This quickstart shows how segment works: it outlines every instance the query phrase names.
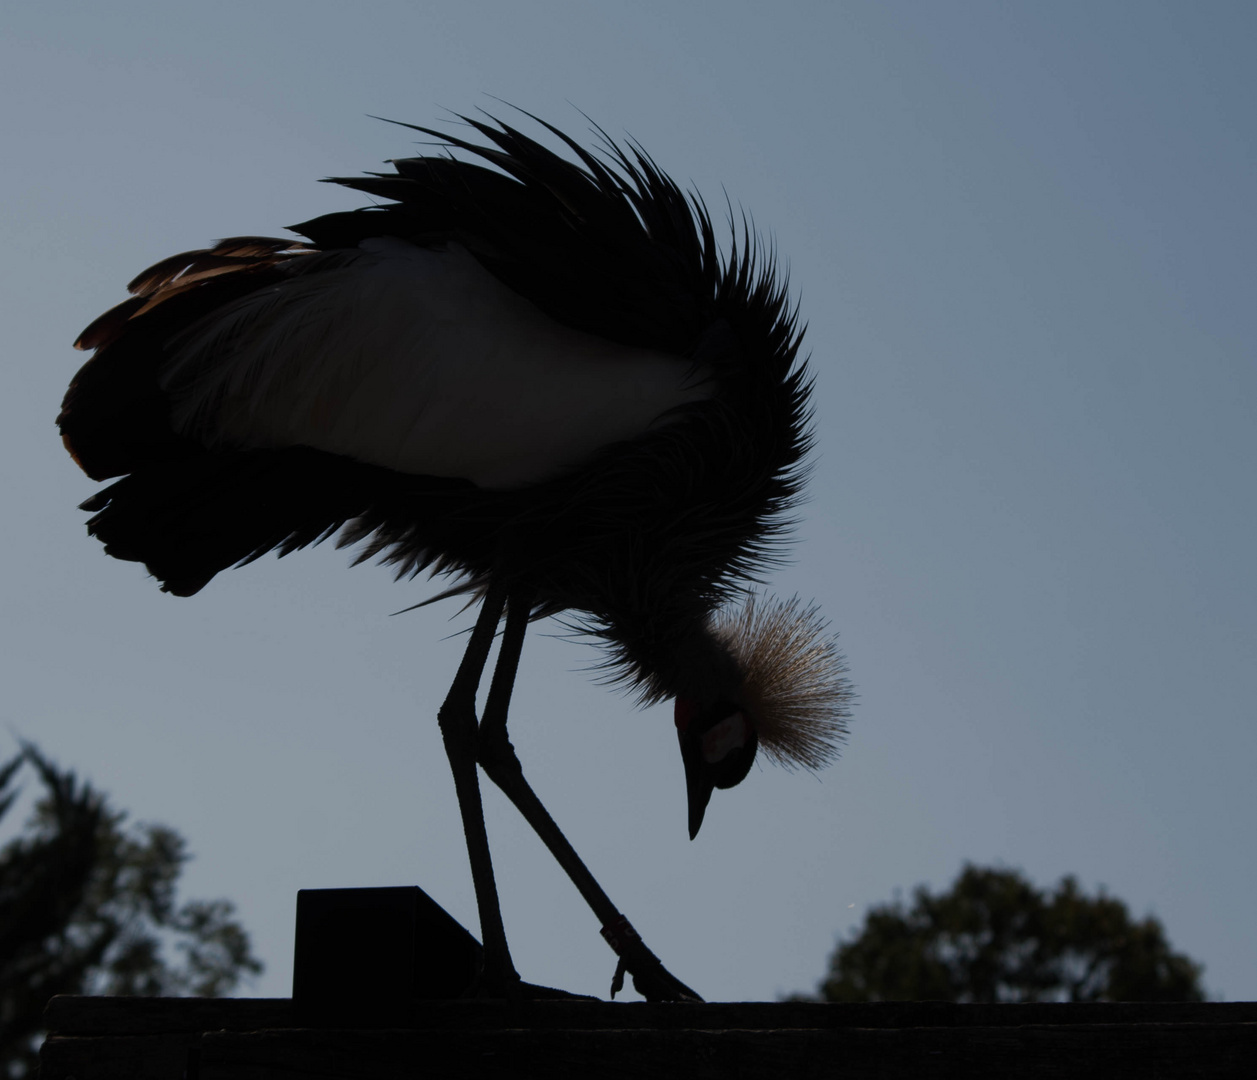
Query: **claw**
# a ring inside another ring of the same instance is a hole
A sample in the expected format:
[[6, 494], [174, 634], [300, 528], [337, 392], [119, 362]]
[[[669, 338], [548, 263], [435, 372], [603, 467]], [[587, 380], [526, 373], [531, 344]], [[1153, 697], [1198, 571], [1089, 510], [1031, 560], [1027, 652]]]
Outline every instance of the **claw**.
[[623, 957], [619, 957], [612, 981], [610, 991], [610, 996], [613, 1000], [619, 991], [623, 990], [627, 966]]
[[656, 959], [653, 963], [639, 973], [635, 972], [633, 976], [633, 986], [648, 1002], [662, 1002], [666, 1001], [702, 1003], [703, 999], [694, 991], [679, 980], [664, 968], [661, 962]]

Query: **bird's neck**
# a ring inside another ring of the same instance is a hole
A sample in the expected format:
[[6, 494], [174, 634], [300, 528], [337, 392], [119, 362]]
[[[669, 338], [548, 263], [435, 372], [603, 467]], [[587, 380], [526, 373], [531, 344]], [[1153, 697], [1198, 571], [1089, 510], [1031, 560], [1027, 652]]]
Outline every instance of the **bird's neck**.
[[633, 670], [634, 678], [643, 687], [645, 699], [652, 701], [683, 697], [705, 707], [721, 699], [731, 699], [736, 695], [742, 680], [740, 668], [726, 644], [713, 634], [705, 618], [697, 618], [672, 625], [664, 634], [658, 631], [657, 624], [616, 625], [612, 631], [624, 659]]

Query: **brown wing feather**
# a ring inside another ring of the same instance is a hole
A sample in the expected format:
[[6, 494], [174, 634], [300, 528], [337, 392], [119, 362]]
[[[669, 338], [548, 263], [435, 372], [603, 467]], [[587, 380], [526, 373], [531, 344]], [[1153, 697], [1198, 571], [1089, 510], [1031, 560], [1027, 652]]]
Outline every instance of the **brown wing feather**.
[[219, 307], [268, 284], [283, 273], [279, 264], [316, 250], [305, 244], [268, 237], [233, 237], [207, 249], [182, 253], [161, 261], [137, 276], [128, 287], [135, 295], [101, 315], [82, 332], [75, 347], [97, 350], [72, 380], [57, 420], [67, 449], [83, 469], [96, 480], [121, 475], [143, 465], [186, 456], [194, 449], [171, 429], [169, 400], [158, 384], [157, 372], [166, 358], [170, 340]]

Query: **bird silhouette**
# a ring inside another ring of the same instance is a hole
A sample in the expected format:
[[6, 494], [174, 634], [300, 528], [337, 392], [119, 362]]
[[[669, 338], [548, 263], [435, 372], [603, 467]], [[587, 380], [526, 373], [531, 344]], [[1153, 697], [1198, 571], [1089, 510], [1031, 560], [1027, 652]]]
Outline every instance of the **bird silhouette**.
[[[647, 705], [672, 698], [687, 788], [689, 836], [696, 836], [712, 792], [742, 782], [758, 751], [783, 764], [817, 769], [835, 756], [845, 730], [851, 691], [833, 638], [814, 606], [756, 598], [752, 586], [775, 557], [805, 476], [811, 380], [799, 352], [802, 330], [771, 251], [766, 254], [743, 217], [723, 252], [704, 201], [682, 191], [635, 142], [621, 147], [598, 128], [595, 152], [538, 119], [560, 153], [495, 118], [463, 118], [467, 138], [404, 124], [438, 142], [432, 152], [392, 162], [393, 172], [330, 180], [385, 201], [291, 227], [302, 241], [242, 236], [160, 261], [129, 284], [132, 297], [93, 321], [75, 345], [96, 351], [71, 382], [58, 422], [71, 455], [93, 480], [122, 477], [82, 504], [108, 555], [144, 563], [168, 593], [194, 595], [218, 572], [276, 550], [281, 556], [331, 537], [407, 577], [426, 571], [454, 578], [441, 597], [463, 593], [480, 611], [439, 719], [466, 834], [485, 948], [479, 993], [496, 997], [521, 993], [501, 920], [478, 787], [478, 763], [528, 819], [593, 909], [619, 959], [613, 994], [627, 970], [650, 1000], [699, 998], [669, 973], [598, 885], [528, 785], [507, 734], [507, 706], [528, 622], [557, 614], [605, 647], [605, 674]], [[502, 620], [501, 646], [480, 716], [476, 693]]]

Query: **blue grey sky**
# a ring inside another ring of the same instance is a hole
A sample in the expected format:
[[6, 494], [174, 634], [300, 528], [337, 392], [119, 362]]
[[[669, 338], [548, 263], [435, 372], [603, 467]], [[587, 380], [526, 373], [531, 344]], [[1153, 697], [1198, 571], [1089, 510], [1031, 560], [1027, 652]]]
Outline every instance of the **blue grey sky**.
[[[139, 566], [106, 559], [75, 506], [95, 489], [63, 453], [51, 420], [81, 358], [69, 343], [149, 263], [225, 235], [268, 232], [363, 200], [318, 182], [415, 152], [415, 135], [369, 115], [429, 124], [506, 99], [583, 136], [587, 113], [613, 135], [636, 137], [679, 182], [748, 210], [788, 263], [817, 379], [815, 472], [790, 565], [771, 580], [775, 592], [815, 597], [839, 632], [861, 697], [844, 758], [818, 777], [759, 765], [737, 790], [716, 793], [698, 840], [687, 841], [683, 773], [667, 708], [639, 712], [584, 671], [598, 655], [541, 623], [526, 648], [511, 730], [535, 786], [607, 889], [675, 973], [711, 999], [762, 999], [815, 986], [835, 940], [899, 887], [948, 884], [966, 860], [1019, 867], [1043, 885], [1069, 872], [1163, 919], [1173, 943], [1204, 962], [1214, 996], [1255, 999], [1257, 600], [1254, 509], [1257, 307], [1254, 301], [1254, 7], [1248, 3], [464, 3], [5, 4], [0, 52], [3, 353], [0, 719], [133, 812], [181, 830], [196, 855], [185, 876], [186, 895], [232, 897], [269, 970], [247, 993], [287, 995], [297, 888], [418, 883], [474, 930], [475, 903], [435, 715], [469, 621], [453, 601], [390, 619], [433, 591], [326, 547], [224, 574], [192, 600], [163, 596]], [[490, 792], [487, 811], [509, 934], [524, 977], [604, 996], [615, 964], [591, 915], [510, 806]]]

